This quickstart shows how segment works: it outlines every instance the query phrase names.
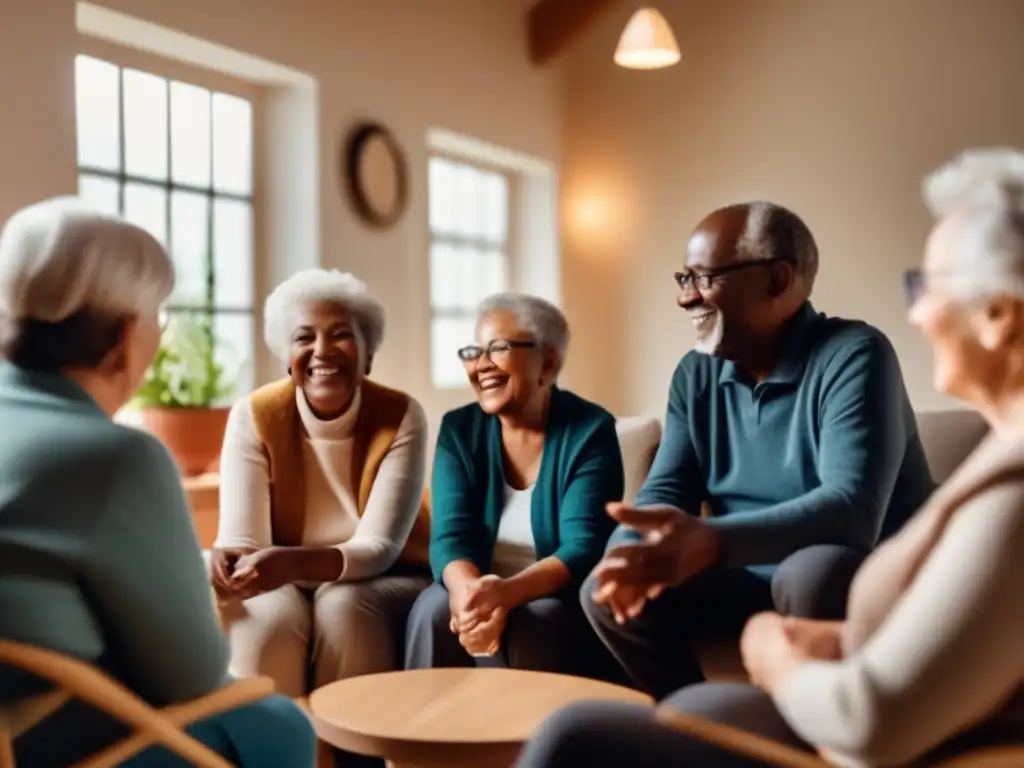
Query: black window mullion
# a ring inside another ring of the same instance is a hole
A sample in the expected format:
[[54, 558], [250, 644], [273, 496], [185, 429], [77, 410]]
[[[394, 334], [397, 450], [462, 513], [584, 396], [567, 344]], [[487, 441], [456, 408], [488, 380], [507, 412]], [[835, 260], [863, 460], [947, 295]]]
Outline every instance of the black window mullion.
[[126, 167], [126, 141], [125, 118], [125, 88], [124, 67], [118, 67], [118, 80], [119, 84], [118, 105], [119, 160], [118, 197], [118, 211], [121, 216], [125, 216], [125, 190], [127, 174]]
[[111, 180], [121, 184], [130, 183], [155, 187], [165, 190], [169, 193], [175, 191], [192, 193], [218, 199], [230, 200], [251, 205], [253, 201], [252, 196], [243, 194], [220, 191], [215, 191], [210, 188], [183, 183], [157, 180], [140, 176], [126, 174], [88, 166], [78, 166], [79, 173], [86, 174]]
[[209, 170], [210, 174], [208, 199], [207, 234], [207, 246], [205, 255], [207, 275], [207, 296], [206, 301], [209, 308], [215, 304], [215, 283], [216, 279], [215, 268], [216, 261], [213, 253], [214, 245], [215, 186], [214, 171], [215, 167], [214, 124], [214, 93], [210, 90], [210, 105], [208, 129], [210, 151], [209, 156]]

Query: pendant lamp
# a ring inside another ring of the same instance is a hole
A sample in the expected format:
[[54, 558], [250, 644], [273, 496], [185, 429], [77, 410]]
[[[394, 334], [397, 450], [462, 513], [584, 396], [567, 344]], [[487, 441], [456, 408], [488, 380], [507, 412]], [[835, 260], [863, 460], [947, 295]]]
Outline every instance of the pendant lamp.
[[669, 67], [679, 62], [681, 57], [676, 39], [667, 21], [659, 11], [650, 7], [644, 7], [634, 13], [627, 24], [619, 40], [614, 57], [615, 63], [625, 68], [645, 70]]

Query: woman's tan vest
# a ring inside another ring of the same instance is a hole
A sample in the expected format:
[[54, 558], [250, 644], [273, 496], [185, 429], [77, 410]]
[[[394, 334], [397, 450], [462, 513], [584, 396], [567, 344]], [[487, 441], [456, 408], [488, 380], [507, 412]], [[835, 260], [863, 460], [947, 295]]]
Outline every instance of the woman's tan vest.
[[[302, 443], [304, 431], [296, 402], [295, 384], [288, 378], [257, 389], [250, 397], [254, 428], [266, 451], [269, 462], [272, 533], [274, 544], [281, 546], [301, 546], [306, 506]], [[409, 398], [403, 393], [364, 379], [362, 384], [360, 408], [353, 436], [351, 477], [357, 484], [357, 513], [362, 516], [381, 463], [391, 447], [408, 408]], [[427, 503], [422, 501], [416, 522], [400, 557], [404, 563], [428, 564], [430, 510]]]

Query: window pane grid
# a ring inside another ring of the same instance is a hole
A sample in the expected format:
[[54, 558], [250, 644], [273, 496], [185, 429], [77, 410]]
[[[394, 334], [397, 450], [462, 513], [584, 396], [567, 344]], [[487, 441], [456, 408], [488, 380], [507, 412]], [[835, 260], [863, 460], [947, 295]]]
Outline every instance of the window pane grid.
[[431, 377], [435, 387], [442, 389], [467, 386], [465, 370], [457, 355], [457, 349], [475, 340], [475, 307], [487, 296], [509, 289], [510, 279], [508, 244], [509, 193], [507, 177], [500, 173], [444, 157], [431, 157], [428, 166], [428, 220], [430, 232], [429, 271], [429, 291], [431, 347]]
[[[253, 303], [253, 234], [252, 105], [245, 99], [79, 54], [76, 60], [76, 95], [79, 195], [104, 212], [121, 215], [155, 235], [172, 256], [178, 276], [167, 310], [187, 315], [213, 310], [218, 359], [237, 375], [238, 386], [248, 388], [255, 334]], [[213, 304], [207, 303], [207, 266], [215, 275]]]

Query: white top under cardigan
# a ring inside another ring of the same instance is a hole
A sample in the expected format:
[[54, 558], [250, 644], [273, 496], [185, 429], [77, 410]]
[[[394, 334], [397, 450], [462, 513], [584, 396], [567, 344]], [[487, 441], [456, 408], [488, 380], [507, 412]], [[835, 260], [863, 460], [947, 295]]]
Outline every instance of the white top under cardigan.
[[[312, 412], [301, 389], [296, 390], [297, 405], [305, 433], [302, 441], [306, 504], [303, 546], [337, 546], [344, 556], [344, 568], [339, 581], [353, 581], [377, 576], [392, 567], [409, 537], [417, 516], [424, 486], [427, 423], [422, 407], [412, 397], [389, 453], [382, 460], [362, 518], [358, 514], [358, 478], [351, 478], [351, 455], [354, 431], [361, 401], [358, 391], [349, 410], [331, 421], [319, 420]], [[235, 404], [228, 419], [220, 467], [220, 518], [216, 547], [268, 547], [272, 545], [269, 469], [269, 458], [255, 430], [249, 397]]]
[[505, 484], [505, 502], [492, 555], [492, 573], [503, 578], [513, 576], [536, 562], [536, 554], [532, 526], [532, 500], [533, 486], [523, 490], [516, 490]]

